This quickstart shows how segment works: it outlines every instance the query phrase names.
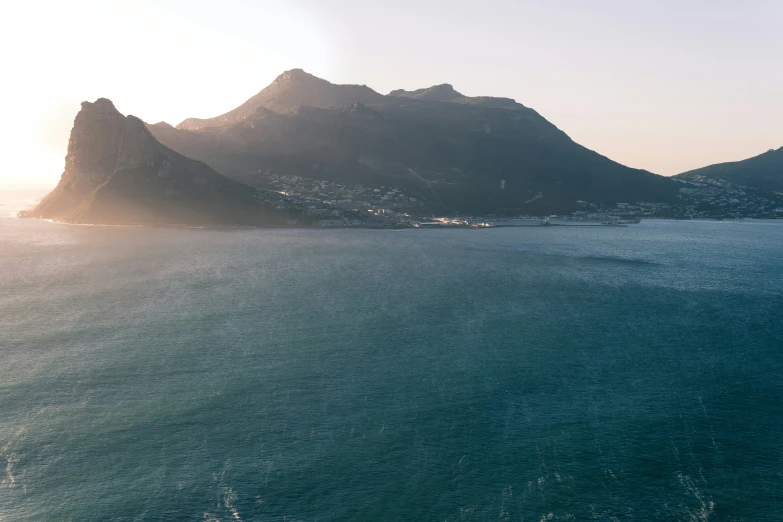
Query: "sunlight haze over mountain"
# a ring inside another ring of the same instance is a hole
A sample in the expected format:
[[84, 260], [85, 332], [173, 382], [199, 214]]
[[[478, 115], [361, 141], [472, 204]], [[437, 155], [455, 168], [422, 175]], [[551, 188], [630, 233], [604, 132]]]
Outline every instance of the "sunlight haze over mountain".
[[384, 95], [394, 89], [411, 90], [447, 82], [464, 94], [509, 97], [539, 112], [578, 142], [625, 165], [671, 175], [719, 162], [740, 160], [783, 145], [783, 101], [779, 98], [783, 77], [783, 33], [779, 29], [783, 4], [775, 1], [718, 2], [528, 1], [401, 1], [396, 3], [315, 0], [246, 2], [227, 0], [219, 3], [194, 0], [111, 2], [77, 0], [70, 2], [15, 3], [1, 8], [5, 26], [0, 34], [5, 70], [0, 109], [7, 120], [0, 135], [6, 163], [0, 187], [54, 187], [61, 173], [70, 129], [81, 102], [109, 96], [122, 114], [131, 114], [151, 123], [164, 120], [174, 125], [189, 117], [207, 118], [227, 112], [265, 87], [282, 71], [298, 67], [334, 83], [365, 84]]

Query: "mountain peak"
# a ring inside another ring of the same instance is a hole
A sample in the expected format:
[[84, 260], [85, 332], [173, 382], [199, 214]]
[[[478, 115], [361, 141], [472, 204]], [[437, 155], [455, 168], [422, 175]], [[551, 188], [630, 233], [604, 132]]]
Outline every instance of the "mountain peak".
[[112, 101], [106, 98], [99, 98], [93, 103], [85, 101], [81, 103], [82, 111], [104, 114], [120, 114], [114, 105]]
[[455, 90], [451, 84], [445, 83], [426, 88], [420, 89], [413, 91], [406, 91], [402, 89], [396, 90], [389, 93], [390, 96], [403, 97], [429, 101], [451, 101], [460, 98], [464, 98], [464, 95]]
[[336, 106], [351, 105], [356, 102], [369, 103], [381, 103], [385, 97], [364, 85], [338, 85], [317, 77], [300, 69], [291, 69], [281, 74], [268, 86], [234, 110], [217, 117], [205, 119], [190, 118], [180, 123], [176, 128], [194, 131], [210, 127], [218, 127], [232, 125], [249, 118], [256, 117], [260, 108], [281, 114], [295, 109], [300, 106], [305, 106], [322, 108]]
[[446, 83], [433, 86], [428, 89], [431, 92], [450, 93], [455, 94], [459, 96], [463, 95], [457, 92], [451, 84]]
[[307, 72], [300, 68], [296, 68], [284, 72], [277, 77], [273, 82], [273, 85], [278, 85], [286, 83], [291, 83], [316, 80], [322, 82], [327, 82]]

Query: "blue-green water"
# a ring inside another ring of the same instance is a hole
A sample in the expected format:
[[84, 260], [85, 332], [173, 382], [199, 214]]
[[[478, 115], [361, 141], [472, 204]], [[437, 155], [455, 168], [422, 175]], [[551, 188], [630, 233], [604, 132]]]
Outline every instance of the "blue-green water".
[[783, 223], [649, 222], [626, 228], [535, 228], [425, 231], [187, 230], [67, 226], [37, 221], [0, 219], [0, 521], [170, 520], [175, 521], [473, 520], [528, 521], [592, 520], [783, 521]]

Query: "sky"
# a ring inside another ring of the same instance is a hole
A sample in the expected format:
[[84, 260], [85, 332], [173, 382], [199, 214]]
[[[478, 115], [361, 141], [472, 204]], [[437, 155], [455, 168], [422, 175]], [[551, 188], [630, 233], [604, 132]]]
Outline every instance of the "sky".
[[334, 83], [365, 84], [382, 93], [448, 83], [464, 94], [509, 97], [531, 107], [583, 145], [628, 166], [671, 175], [710, 164], [747, 158], [783, 145], [783, 3], [779, 0], [670, 0], [644, 1], [616, 0], [398, 0], [394, 2], [360, 0], [222, 1], [186, 0], [95, 0], [4, 2], [0, 8], [0, 112], [6, 120], [0, 129], [1, 187], [52, 188], [63, 170], [69, 132], [81, 101], [109, 97], [120, 111], [151, 122], [164, 121], [175, 124], [188, 117], [212, 117], [230, 110], [265, 87], [285, 70], [300, 68]]

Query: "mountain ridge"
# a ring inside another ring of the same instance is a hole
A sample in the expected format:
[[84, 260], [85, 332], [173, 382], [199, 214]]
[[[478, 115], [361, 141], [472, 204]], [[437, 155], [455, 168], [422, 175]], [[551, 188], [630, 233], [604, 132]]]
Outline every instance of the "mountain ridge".
[[466, 96], [455, 89], [451, 84], [446, 83], [412, 91], [408, 91], [401, 89], [391, 91], [388, 96], [414, 99], [418, 100], [427, 101], [458, 103], [483, 106], [488, 108], [492, 107], [497, 108], [527, 108], [521, 104], [510, 98], [482, 96], [472, 97]]
[[577, 201], [672, 201], [677, 190], [672, 180], [641, 170], [628, 168], [578, 144], [534, 110], [507, 98], [466, 97], [448, 83], [414, 91], [397, 90], [385, 96], [365, 86], [333, 84], [297, 69], [281, 74], [275, 81], [235, 109], [215, 118], [185, 120], [175, 128], [158, 123], [148, 128], [164, 145], [208, 164], [226, 176], [264, 188], [266, 172], [340, 182], [397, 186], [427, 201], [429, 210], [441, 212], [504, 213], [532, 213], [567, 212], [577, 208]]

